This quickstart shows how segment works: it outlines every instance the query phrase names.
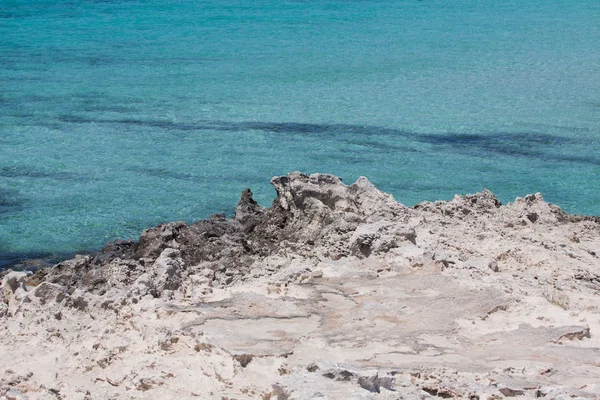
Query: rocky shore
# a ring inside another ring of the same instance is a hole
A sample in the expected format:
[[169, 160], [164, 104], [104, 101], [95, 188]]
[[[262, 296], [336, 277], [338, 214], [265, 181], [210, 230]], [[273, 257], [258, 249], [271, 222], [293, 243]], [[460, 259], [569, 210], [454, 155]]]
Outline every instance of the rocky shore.
[[77, 257], [31, 274], [10, 271], [3, 274], [0, 293], [0, 399], [418, 399], [435, 398], [500, 399], [510, 397], [558, 399], [600, 399], [600, 219], [567, 214], [535, 193], [503, 206], [490, 191], [406, 207], [362, 178], [350, 186], [331, 175], [295, 173], [271, 179], [278, 195], [269, 209], [256, 204], [249, 189], [243, 192], [233, 219], [219, 214], [193, 224], [173, 222], [143, 231], [138, 241], [118, 241], [108, 244], [100, 253]]

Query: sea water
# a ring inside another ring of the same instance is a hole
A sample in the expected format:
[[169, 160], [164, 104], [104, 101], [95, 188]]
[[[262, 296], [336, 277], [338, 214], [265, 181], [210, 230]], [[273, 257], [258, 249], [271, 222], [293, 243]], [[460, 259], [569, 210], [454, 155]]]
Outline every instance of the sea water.
[[223, 211], [231, 216], [243, 188], [250, 187], [261, 204], [268, 206], [274, 197], [269, 178], [293, 171], [333, 173], [350, 183], [362, 175], [407, 206], [425, 200], [450, 199], [456, 193], [470, 193], [489, 188], [504, 202], [537, 191], [569, 212], [600, 215], [600, 3], [596, 0], [503, 0], [403, 0], [243, 1], [239, 0], [0, 0], [0, 269], [30, 257], [99, 249], [107, 240], [137, 238], [142, 229], [171, 220], [195, 221]]

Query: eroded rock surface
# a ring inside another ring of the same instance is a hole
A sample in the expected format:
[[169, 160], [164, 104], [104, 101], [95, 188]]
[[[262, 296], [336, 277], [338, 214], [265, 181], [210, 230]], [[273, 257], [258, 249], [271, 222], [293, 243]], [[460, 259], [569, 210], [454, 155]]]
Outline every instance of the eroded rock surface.
[[167, 399], [178, 398], [337, 399], [462, 398], [468, 399], [533, 398], [599, 398], [600, 392], [600, 224], [597, 218], [570, 215], [544, 201], [540, 194], [530, 195], [503, 206], [490, 191], [406, 207], [362, 178], [348, 186], [332, 175], [294, 173], [271, 180], [278, 194], [270, 209], [256, 204], [249, 189], [244, 191], [233, 218], [218, 215], [193, 224], [174, 222], [145, 230], [138, 241], [114, 241], [98, 254], [80, 256], [30, 275], [14, 272], [3, 275], [0, 290], [0, 397], [28, 399]]

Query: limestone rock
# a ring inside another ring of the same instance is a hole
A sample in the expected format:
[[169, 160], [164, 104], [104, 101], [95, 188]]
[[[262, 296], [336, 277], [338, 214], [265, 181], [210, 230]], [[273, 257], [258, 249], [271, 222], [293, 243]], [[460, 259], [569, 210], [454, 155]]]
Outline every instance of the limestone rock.
[[9, 303], [11, 299], [19, 289], [23, 291], [27, 291], [25, 284], [25, 279], [27, 278], [27, 274], [24, 272], [11, 271], [3, 277], [1, 285], [2, 289], [0, 293], [0, 301], [1, 301], [7, 304]]
[[256, 204], [249, 189], [243, 192], [233, 219], [218, 214], [196, 223], [171, 222], [144, 231], [138, 241], [112, 241], [99, 253], [76, 257], [30, 275], [12, 272], [5, 274], [0, 285], [0, 397], [92, 399], [99, 393], [106, 398], [310, 398], [349, 399], [446, 398], [490, 399], [516, 396], [524, 398], [598, 398], [600, 394], [598, 362], [600, 355], [600, 311], [598, 304], [600, 241], [600, 219], [570, 215], [543, 200], [541, 194], [529, 195], [503, 206], [489, 191], [406, 207], [362, 177], [349, 186], [333, 175], [295, 173], [271, 179], [278, 195], [269, 209]]
[[48, 282], [43, 282], [35, 288], [32, 292], [32, 297], [36, 299], [43, 305], [54, 301], [61, 302], [65, 297], [66, 293], [66, 289], [62, 286]]

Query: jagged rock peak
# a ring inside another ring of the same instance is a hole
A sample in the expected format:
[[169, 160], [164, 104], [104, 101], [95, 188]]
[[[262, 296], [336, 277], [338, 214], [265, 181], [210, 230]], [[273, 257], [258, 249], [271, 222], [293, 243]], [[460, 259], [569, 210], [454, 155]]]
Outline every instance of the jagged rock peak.
[[273, 209], [287, 211], [295, 215], [310, 213], [335, 212], [341, 212], [352, 213], [367, 217], [379, 215], [396, 215], [407, 208], [395, 201], [392, 195], [380, 191], [365, 177], [361, 177], [353, 184], [348, 186], [343, 183], [341, 178], [327, 174], [318, 174], [306, 175], [297, 171], [286, 176], [280, 176], [272, 178], [271, 183], [277, 192], [277, 197], [273, 204]]
[[253, 198], [252, 191], [247, 187], [242, 193], [241, 198], [236, 208], [234, 218], [241, 223], [245, 225], [251, 224], [253, 222], [257, 223], [259, 218], [265, 213], [266, 209], [258, 204]]

